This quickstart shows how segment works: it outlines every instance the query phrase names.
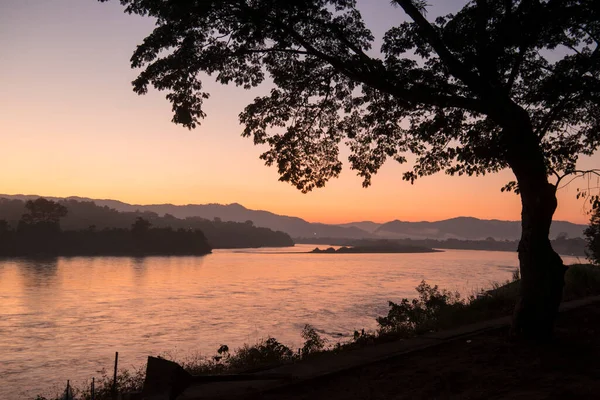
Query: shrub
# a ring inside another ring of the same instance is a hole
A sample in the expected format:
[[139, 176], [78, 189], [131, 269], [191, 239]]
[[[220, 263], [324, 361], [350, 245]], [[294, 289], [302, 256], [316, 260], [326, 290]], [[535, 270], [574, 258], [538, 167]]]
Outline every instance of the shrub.
[[600, 266], [587, 264], [578, 264], [569, 266], [565, 276], [564, 300], [569, 300], [594, 295], [600, 295]]
[[461, 309], [465, 307], [466, 303], [461, 298], [459, 292], [452, 292], [445, 290], [440, 290], [437, 285], [432, 287], [423, 280], [416, 289], [419, 295], [417, 299], [409, 300], [405, 298], [399, 303], [389, 302], [390, 309], [387, 316], [377, 318], [379, 329], [379, 333], [383, 335], [391, 334], [399, 336], [411, 336], [431, 330], [436, 328], [438, 320], [451, 309]]
[[326, 340], [321, 337], [312, 326], [307, 324], [305, 325], [301, 334], [302, 337], [305, 341], [303, 346], [300, 351], [302, 358], [312, 354], [320, 352], [325, 348]]

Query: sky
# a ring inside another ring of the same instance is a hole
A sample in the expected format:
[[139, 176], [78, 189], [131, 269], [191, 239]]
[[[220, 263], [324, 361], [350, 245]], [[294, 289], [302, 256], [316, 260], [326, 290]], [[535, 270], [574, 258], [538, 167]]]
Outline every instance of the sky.
[[[483, 177], [452, 177], [442, 174], [420, 179], [413, 185], [401, 179], [402, 172], [411, 167], [390, 161], [381, 170], [367, 189], [361, 186], [361, 179], [346, 165], [340, 178], [330, 181], [325, 187], [304, 195], [288, 184], [279, 182], [275, 167], [265, 167], [259, 156], [264, 150], [241, 136], [238, 114], [253, 98], [269, 89], [265, 87], [250, 91], [206, 81], [204, 86], [212, 93], [204, 108], [208, 115], [201, 127], [191, 131], [171, 123], [171, 107], [163, 93], [152, 91], [146, 96], [134, 95], [130, 84], [137, 72], [130, 69], [129, 60], [134, 49], [153, 28], [153, 20], [125, 14], [119, 2], [99, 3], [93, 0], [0, 0], [0, 7], [0, 159], [0, 193], [54, 196], [77, 196], [117, 200], [138, 204], [170, 203], [174, 204], [239, 203], [247, 207], [301, 217], [312, 222], [337, 223], [368, 220], [382, 222], [397, 219], [408, 221], [436, 220], [461, 216], [514, 220], [520, 219], [520, 200], [515, 194], [500, 193], [500, 187], [514, 178], [510, 170]], [[378, 37], [388, 27], [404, 19], [402, 10], [390, 6], [389, 0], [363, 0], [358, 2], [369, 25]], [[589, 220], [583, 201], [575, 199], [577, 182], [559, 192], [559, 206], [554, 219], [585, 223]], [[463, 0], [432, 0], [429, 17], [455, 10]], [[599, 164], [600, 156], [582, 159], [581, 168], [590, 168]]]

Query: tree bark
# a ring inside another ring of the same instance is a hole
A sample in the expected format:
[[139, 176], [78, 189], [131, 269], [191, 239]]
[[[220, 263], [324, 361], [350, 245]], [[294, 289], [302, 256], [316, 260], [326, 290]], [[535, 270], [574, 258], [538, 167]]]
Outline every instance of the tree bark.
[[511, 330], [511, 336], [539, 342], [547, 341], [552, 337], [554, 324], [563, 293], [565, 267], [560, 257], [552, 248], [549, 237], [550, 228], [553, 216], [557, 206], [556, 187], [548, 182], [546, 164], [539, 140], [534, 133], [527, 113], [520, 108], [513, 116], [510, 131], [506, 132], [507, 156], [509, 164], [517, 179], [521, 197], [522, 209], [521, 219], [522, 231], [518, 249], [521, 277], [520, 294], [515, 308]]
[[549, 230], [557, 203], [554, 186], [547, 182], [534, 193], [522, 193], [522, 232], [518, 249], [521, 277], [520, 295], [515, 308], [511, 332], [512, 336], [540, 342], [549, 340], [552, 336], [554, 323], [562, 297], [564, 282], [564, 274], [566, 269], [559, 255], [552, 249], [549, 237]]

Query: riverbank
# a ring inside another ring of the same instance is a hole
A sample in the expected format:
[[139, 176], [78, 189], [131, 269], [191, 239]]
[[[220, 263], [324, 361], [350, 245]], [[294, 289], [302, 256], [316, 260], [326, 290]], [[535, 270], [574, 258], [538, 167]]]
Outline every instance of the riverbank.
[[[273, 384], [263, 381], [259, 383], [221, 384], [190, 388], [183, 393], [181, 399], [189, 400], [238, 398], [270, 400], [281, 399], [422, 399], [557, 398], [582, 399], [595, 398], [600, 386], [594, 379], [600, 370], [596, 361], [600, 353], [600, 341], [597, 334], [600, 330], [600, 297], [588, 295], [600, 292], [598, 267], [585, 265], [571, 267], [566, 277], [565, 298], [571, 300], [563, 304], [556, 325], [555, 340], [545, 345], [536, 345], [508, 341], [509, 316], [495, 319], [481, 318], [479, 299], [470, 302], [475, 306], [457, 307], [477, 318], [480, 322], [465, 326], [459, 325], [434, 333], [448, 314], [460, 315], [450, 308], [431, 310], [432, 330], [412, 339], [389, 342], [383, 330], [373, 340], [374, 346], [362, 346], [355, 350], [350, 345], [340, 354], [322, 353], [294, 365], [284, 366], [264, 372], [292, 374], [297, 382]], [[516, 294], [517, 281], [486, 292], [482, 295], [506, 300]], [[499, 310], [494, 307], [489, 309], [489, 316], [497, 314]], [[429, 297], [436, 289], [429, 287], [425, 292]], [[490, 306], [505, 303], [493, 301], [484, 303]], [[415, 315], [404, 309], [404, 316]]]
[[600, 391], [600, 366], [597, 361], [600, 355], [600, 302], [559, 314], [557, 319], [555, 341], [543, 346], [533, 346], [520, 343], [512, 343], [507, 340], [508, 328], [499, 329], [467, 337], [354, 369], [274, 391], [245, 397], [266, 400], [284, 399], [288, 400], [397, 399], [588, 399], [597, 398]]
[[[600, 325], [598, 317], [591, 324], [576, 307], [595, 307], [590, 314], [594, 317], [600, 315], [600, 307], [590, 302], [600, 300], [594, 297], [563, 304], [562, 309], [568, 310], [566, 323], [564, 313], [560, 314], [556, 341], [545, 346], [508, 342], [508, 317], [488, 321], [491, 316], [510, 312], [506, 306], [517, 293], [518, 280], [463, 302], [458, 296], [423, 283], [417, 288], [420, 298], [409, 303], [403, 301], [400, 306], [390, 303], [390, 311], [387, 317], [378, 318], [380, 328], [376, 334], [356, 335], [353, 343], [321, 353], [319, 346], [301, 357], [302, 361], [266, 371], [293, 376], [297, 383], [287, 384], [265, 382], [192, 386], [181, 394], [181, 399], [192, 400], [220, 398], [277, 399], [288, 399], [419, 398], [489, 398], [492, 394], [505, 391], [505, 385], [495, 383], [512, 378], [516, 370], [523, 380], [514, 386], [518, 397], [523, 385], [545, 373], [534, 368], [540, 365], [540, 357], [550, 359], [550, 366], [563, 366], [565, 356], [570, 358], [570, 364], [577, 363], [586, 346], [594, 347], [600, 344], [595, 334]], [[565, 297], [569, 299], [596, 293], [600, 290], [598, 268], [587, 264], [570, 267], [566, 277]], [[584, 384], [576, 381], [583, 370], [575, 370], [574, 386], [565, 390], [560, 386], [548, 386], [550, 393], [559, 392], [561, 397], [588, 398], [591, 393]], [[593, 357], [582, 362], [584, 377], [586, 373], [594, 374]], [[320, 343], [310, 335], [304, 335], [308, 344]], [[481, 386], [478, 381], [491, 378], [494, 382]], [[258, 355], [266, 352], [259, 346], [252, 350]], [[419, 333], [423, 335], [407, 341], [393, 339], [414, 337]], [[554, 372], [564, 378], [563, 369], [557, 368]], [[464, 321], [470, 321], [479, 323], [463, 326]], [[246, 361], [255, 361], [246, 358], [253, 353], [249, 350], [245, 356]], [[444, 327], [453, 329], [432, 333]], [[411, 387], [405, 389], [404, 382], [410, 382]], [[514, 398], [515, 393], [508, 391], [509, 398]], [[481, 314], [482, 308], [487, 308], [487, 314]], [[460, 376], [460, 382], [456, 383], [455, 375]], [[546, 395], [547, 391], [532, 394]], [[273, 354], [274, 347], [267, 352]]]

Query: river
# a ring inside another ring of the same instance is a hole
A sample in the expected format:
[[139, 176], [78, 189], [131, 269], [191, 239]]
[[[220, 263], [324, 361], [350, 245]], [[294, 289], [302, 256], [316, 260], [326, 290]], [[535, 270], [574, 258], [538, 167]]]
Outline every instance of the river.
[[[222, 343], [234, 348], [271, 336], [294, 348], [299, 347], [301, 328], [309, 323], [332, 342], [347, 340], [355, 329], [375, 329], [375, 317], [387, 313], [387, 301], [416, 296], [415, 288], [422, 279], [468, 295], [491, 284], [509, 279], [517, 264], [516, 253], [505, 252], [449, 250], [437, 253], [405, 254], [305, 254], [315, 246], [299, 245], [293, 248], [274, 249], [217, 250], [205, 257], [157, 257], [137, 258], [109, 257], [0, 260], [0, 399], [34, 398], [36, 394], [52, 394], [63, 388], [67, 379], [79, 383], [94, 376], [103, 368], [110, 370], [115, 351], [119, 352], [120, 367], [141, 366], [148, 355], [167, 353], [180, 358], [193, 353], [211, 356]], [[565, 263], [578, 262], [574, 257], [565, 257]]]

